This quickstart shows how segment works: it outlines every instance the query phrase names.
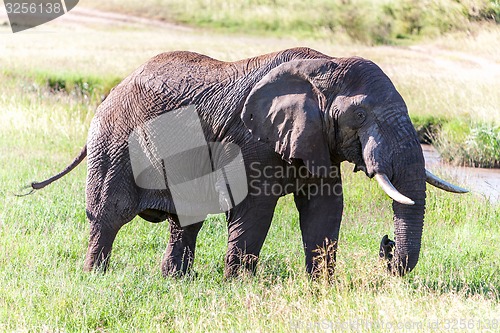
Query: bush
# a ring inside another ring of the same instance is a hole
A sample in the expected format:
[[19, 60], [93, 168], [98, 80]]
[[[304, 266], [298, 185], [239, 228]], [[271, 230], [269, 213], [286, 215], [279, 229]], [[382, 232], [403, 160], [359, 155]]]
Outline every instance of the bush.
[[496, 168], [500, 167], [500, 126], [493, 123], [474, 122], [466, 118], [456, 119], [450, 120], [446, 118], [437, 116], [413, 116], [412, 121], [419, 137], [420, 142], [422, 143], [435, 145], [443, 160], [454, 165], [490, 168]]
[[494, 124], [480, 123], [472, 123], [461, 120], [454, 120], [443, 125], [438, 137], [435, 142], [438, 150], [444, 160], [455, 165], [463, 165], [477, 167], [485, 167], [487, 168], [500, 167], [500, 127]]
[[465, 142], [465, 144], [469, 159], [474, 166], [483, 167], [500, 167], [500, 127], [487, 124], [481, 124], [472, 129]]
[[470, 20], [479, 21], [493, 21], [500, 24], [500, 0], [471, 0], [467, 1], [463, 0], [459, 2], [464, 6], [465, 13]]

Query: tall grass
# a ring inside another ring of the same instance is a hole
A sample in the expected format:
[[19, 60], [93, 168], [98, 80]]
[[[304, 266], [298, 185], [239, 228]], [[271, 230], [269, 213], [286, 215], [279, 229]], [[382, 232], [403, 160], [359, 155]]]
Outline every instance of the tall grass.
[[414, 124], [421, 142], [435, 145], [443, 160], [457, 166], [468, 166], [484, 168], [496, 168], [500, 167], [500, 126], [493, 122], [487, 122], [475, 120], [471, 120], [469, 116], [452, 119], [444, 117], [426, 116], [421, 116], [417, 115], [411, 119]]

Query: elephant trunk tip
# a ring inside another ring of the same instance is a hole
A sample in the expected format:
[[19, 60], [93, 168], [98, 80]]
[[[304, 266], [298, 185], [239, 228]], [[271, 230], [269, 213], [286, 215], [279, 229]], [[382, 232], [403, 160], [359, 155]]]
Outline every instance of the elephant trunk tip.
[[381, 242], [379, 254], [380, 258], [384, 259], [391, 260], [393, 256], [393, 251], [395, 247], [395, 243], [394, 241], [389, 239], [388, 235], [384, 235]]
[[379, 255], [381, 259], [387, 261], [387, 270], [391, 275], [396, 276], [402, 277], [411, 271], [416, 266], [417, 260], [410, 260], [409, 255], [403, 256], [400, 254], [395, 254], [396, 248], [396, 242], [390, 239], [389, 239], [388, 235], [384, 235], [381, 241], [380, 246]]

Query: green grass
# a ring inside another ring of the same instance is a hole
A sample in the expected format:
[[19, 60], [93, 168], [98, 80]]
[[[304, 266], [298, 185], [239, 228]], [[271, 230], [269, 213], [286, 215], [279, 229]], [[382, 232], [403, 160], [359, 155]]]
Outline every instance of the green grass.
[[[457, 196], [429, 188], [421, 258], [415, 271], [402, 279], [388, 276], [377, 256], [381, 236], [393, 233], [391, 202], [375, 183], [360, 174], [353, 174], [351, 165], [344, 166], [345, 212], [342, 225], [336, 272], [333, 283], [311, 282], [304, 272], [298, 217], [290, 195], [280, 200], [270, 232], [264, 246], [257, 274], [227, 281], [223, 279], [223, 264], [227, 235], [225, 223], [220, 216], [211, 217], [201, 230], [194, 267], [197, 276], [184, 279], [163, 279], [159, 267], [168, 237], [168, 225], [150, 224], [138, 218], [123, 228], [116, 239], [110, 269], [105, 275], [84, 273], [82, 269], [88, 236], [84, 195], [86, 168], [82, 165], [56, 183], [30, 196], [19, 198], [12, 195], [29, 182], [42, 179], [58, 171], [71, 161], [85, 142], [88, 126], [100, 97], [117, 77], [123, 77], [155, 53], [173, 49], [191, 49], [228, 61], [297, 45], [295, 40], [258, 39], [251, 37], [235, 38], [210, 34], [150, 29], [120, 30], [106, 26], [80, 31], [77, 39], [73, 30], [55, 25], [53, 34], [0, 34], [1, 53], [0, 94], [0, 331], [40, 332], [77, 331], [121, 332], [125, 331], [200, 332], [210, 331], [237, 332], [259, 331], [272, 332], [338, 330], [353, 331], [429, 331], [449, 332], [452, 327], [461, 327], [460, 319], [473, 327], [470, 331], [498, 330], [500, 314], [500, 265], [498, 257], [500, 207], [471, 194]], [[473, 114], [478, 120], [496, 112], [498, 83], [469, 63], [461, 67], [465, 76], [453, 76], [451, 69], [433, 65], [427, 54], [398, 48], [351, 46], [301, 41], [331, 55], [361, 55], [374, 60], [389, 74], [407, 101], [412, 115], [461, 118]], [[461, 39], [460, 46], [489, 55], [484, 40], [494, 40], [495, 32], [478, 35], [479, 44], [472, 39]], [[55, 90], [51, 80], [66, 88]], [[441, 83], [437, 78], [450, 77]]]
[[162, 1], [148, 0], [139, 2], [114, 0], [105, 2], [92, 0], [86, 4], [100, 9], [117, 10], [135, 15], [155, 18], [205, 28], [209, 28], [222, 32], [235, 32], [260, 35], [289, 36], [300, 38], [336, 38], [340, 35], [346, 35], [353, 41], [371, 44], [394, 44], [410, 39], [416, 39], [426, 36], [435, 36], [452, 31], [469, 31], [473, 22], [480, 21], [500, 22], [500, 7], [497, 0], [464, 1], [442, 0], [438, 1], [388, 0], [337, 0], [333, 1], [321, 0], [308, 1], [292, 0], [256, 0], [233, 2], [218, 0], [191, 0], [187, 1], [173, 0]]
[[93, 75], [85, 76], [74, 72], [66, 71], [59, 71], [35, 70], [22, 73], [15, 71], [3, 70], [3, 78], [12, 82], [22, 82], [24, 91], [32, 91], [38, 94], [57, 93], [62, 93], [61, 96], [66, 96], [78, 100], [83, 99], [87, 100], [94, 105], [98, 103], [108, 95], [111, 89], [119, 83], [124, 78], [110, 76], [102, 77]]

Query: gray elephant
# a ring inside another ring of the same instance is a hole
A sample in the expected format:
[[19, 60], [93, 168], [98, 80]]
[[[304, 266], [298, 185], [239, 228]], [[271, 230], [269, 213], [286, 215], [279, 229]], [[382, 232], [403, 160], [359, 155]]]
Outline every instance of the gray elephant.
[[[340, 163], [347, 160], [355, 164], [355, 171], [362, 171], [370, 178], [375, 178], [384, 190], [393, 200], [395, 243], [384, 236], [380, 250], [392, 274], [403, 275], [414, 268], [419, 258], [424, 217], [426, 182], [451, 192], [467, 191], [437, 178], [425, 170], [423, 154], [403, 100], [388, 77], [373, 62], [360, 58], [334, 58], [308, 48], [297, 48], [234, 62], [222, 62], [193, 52], [174, 52], [161, 54], [151, 59], [118, 84], [98, 108], [91, 124], [87, 143], [77, 158], [64, 171], [42, 182], [32, 183], [33, 189], [40, 189], [68, 173], [88, 156], [88, 171], [86, 193], [86, 211], [90, 227], [90, 238], [84, 266], [86, 270], [107, 267], [113, 242], [120, 228], [138, 215], [151, 222], [170, 221], [170, 238], [162, 264], [162, 271], [165, 276], [184, 274], [189, 271], [194, 258], [196, 239], [208, 210], [180, 214], [172, 186], [178, 184], [171, 178], [158, 179], [157, 175], [175, 174], [182, 170], [194, 169], [207, 162], [194, 160], [193, 156], [204, 155], [195, 149], [188, 159], [183, 159], [182, 152], [172, 155], [167, 164], [157, 152], [163, 148], [153, 141], [172, 132], [185, 137], [190, 137], [189, 127], [174, 117], [159, 126], [153, 124], [157, 118], [179, 110], [193, 119], [198, 119], [205, 142], [220, 144], [210, 158], [228, 166], [230, 160], [243, 163], [243, 176], [246, 192], [236, 201], [229, 195], [231, 182], [225, 175], [217, 174], [208, 189], [194, 189], [199, 193], [219, 193], [220, 211], [225, 211], [228, 225], [228, 246], [225, 262], [225, 276], [233, 276], [243, 269], [253, 270], [269, 228], [278, 198], [292, 192], [300, 219], [307, 272], [314, 276], [318, 271], [317, 248], [337, 243], [343, 208]], [[150, 165], [138, 176], [134, 171], [131, 144], [142, 149]], [[332, 251], [325, 262], [333, 267], [336, 254]], [[191, 223], [180, 224], [181, 215], [191, 216]], [[174, 150], [179, 141], [168, 141], [163, 143]], [[150, 186], [141, 186], [139, 178], [149, 180]], [[153, 178], [164, 185], [155, 188]]]

